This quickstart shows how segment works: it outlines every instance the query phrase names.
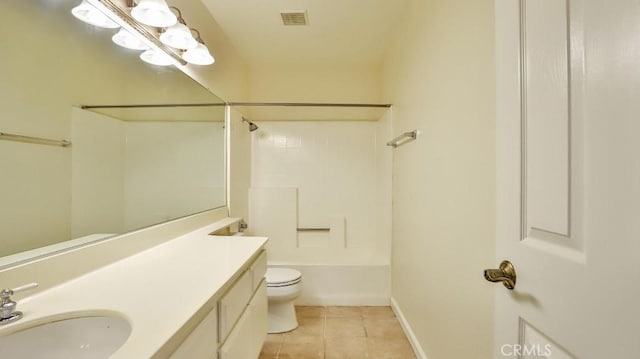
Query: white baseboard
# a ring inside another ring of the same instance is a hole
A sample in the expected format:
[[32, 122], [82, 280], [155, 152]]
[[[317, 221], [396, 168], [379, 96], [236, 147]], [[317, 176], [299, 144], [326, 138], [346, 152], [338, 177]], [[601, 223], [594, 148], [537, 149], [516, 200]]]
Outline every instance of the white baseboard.
[[295, 305], [308, 306], [389, 306], [389, 297], [383, 297], [360, 295], [348, 295], [340, 296], [326, 295], [324, 296], [314, 295], [312, 296], [308, 296], [300, 297], [295, 301]]
[[391, 297], [391, 305], [392, 309], [396, 315], [399, 320], [402, 327], [412, 347], [417, 359], [428, 359], [425, 353], [417, 339], [404, 315], [398, 304], [395, 300], [395, 298]]

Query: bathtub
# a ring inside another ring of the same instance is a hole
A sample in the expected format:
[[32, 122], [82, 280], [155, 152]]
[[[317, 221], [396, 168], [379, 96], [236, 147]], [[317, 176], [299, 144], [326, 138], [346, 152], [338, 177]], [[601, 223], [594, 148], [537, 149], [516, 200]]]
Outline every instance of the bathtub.
[[342, 265], [304, 264], [269, 262], [269, 267], [285, 267], [299, 270], [302, 274], [302, 292], [296, 301], [295, 305], [324, 305], [347, 306], [390, 306], [391, 288], [390, 265]]

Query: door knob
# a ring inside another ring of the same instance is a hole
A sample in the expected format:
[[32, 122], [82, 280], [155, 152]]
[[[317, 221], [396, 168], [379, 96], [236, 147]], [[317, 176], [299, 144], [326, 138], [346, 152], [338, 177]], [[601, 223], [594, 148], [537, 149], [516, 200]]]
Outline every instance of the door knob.
[[484, 276], [487, 281], [494, 282], [502, 282], [505, 287], [510, 290], [514, 289], [516, 282], [516, 274], [515, 269], [511, 262], [506, 260], [501, 262], [499, 269], [486, 269], [484, 272]]

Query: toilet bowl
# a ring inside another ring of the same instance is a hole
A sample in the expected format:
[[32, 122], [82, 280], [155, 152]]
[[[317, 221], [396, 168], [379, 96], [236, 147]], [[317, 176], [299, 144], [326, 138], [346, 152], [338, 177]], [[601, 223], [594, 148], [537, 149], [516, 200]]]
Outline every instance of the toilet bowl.
[[301, 294], [301, 273], [295, 269], [285, 268], [268, 268], [266, 274], [268, 305], [268, 333], [273, 334], [287, 332], [297, 328], [298, 326], [294, 305], [294, 300]]

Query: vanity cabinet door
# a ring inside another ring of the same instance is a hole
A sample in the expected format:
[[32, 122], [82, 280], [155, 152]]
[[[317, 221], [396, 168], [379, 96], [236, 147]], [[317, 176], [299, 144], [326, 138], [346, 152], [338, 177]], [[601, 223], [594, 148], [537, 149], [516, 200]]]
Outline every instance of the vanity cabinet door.
[[264, 250], [258, 257], [252, 265], [251, 268], [253, 284], [253, 290], [255, 290], [259, 285], [264, 278], [266, 273], [267, 265], [267, 254]]
[[218, 324], [217, 312], [214, 308], [202, 321], [171, 356], [172, 359], [199, 359], [216, 358], [216, 353], [218, 344], [217, 337], [217, 328]]
[[219, 323], [219, 341], [222, 343], [246, 307], [253, 293], [252, 274], [250, 270], [246, 270], [243, 275], [239, 278], [218, 303]]
[[235, 327], [233, 329], [220, 349], [219, 359], [249, 359], [258, 358], [265, 339], [267, 334], [267, 294], [266, 281], [263, 280], [260, 284], [250, 303]]

